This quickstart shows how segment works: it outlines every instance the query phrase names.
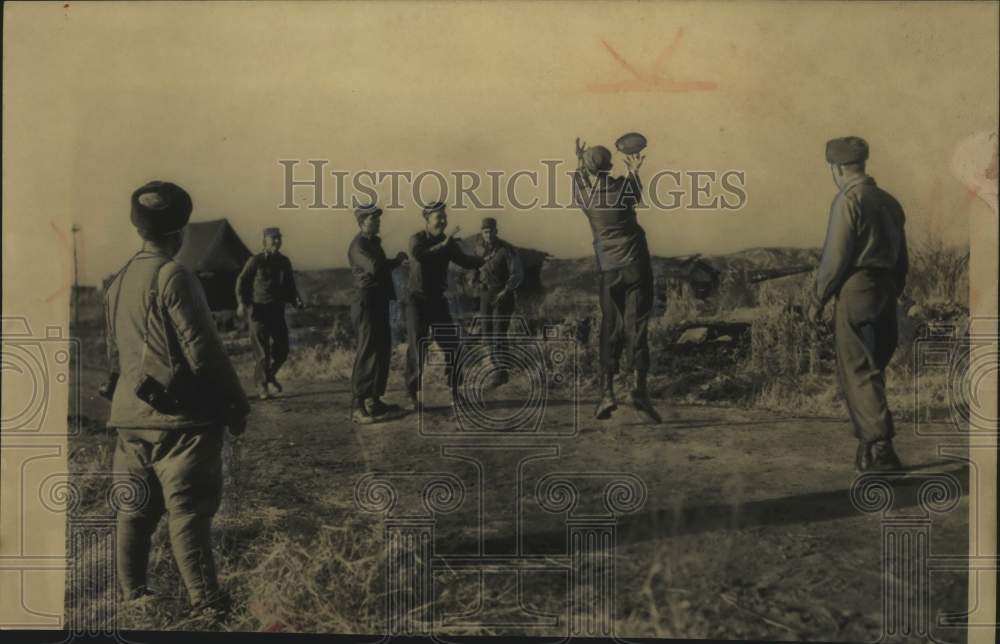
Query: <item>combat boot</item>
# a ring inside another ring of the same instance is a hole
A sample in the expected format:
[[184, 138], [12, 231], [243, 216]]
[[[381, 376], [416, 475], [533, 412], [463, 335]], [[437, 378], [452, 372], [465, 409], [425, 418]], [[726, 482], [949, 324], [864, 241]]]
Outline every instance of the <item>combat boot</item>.
[[369, 414], [373, 416], [381, 416], [393, 413], [399, 412], [400, 408], [396, 405], [384, 403], [379, 397], [375, 397], [366, 401], [366, 408]]
[[611, 413], [617, 409], [617, 404], [615, 398], [613, 387], [614, 383], [614, 374], [611, 372], [606, 372], [602, 374], [601, 383], [602, 396], [595, 411], [594, 416], [596, 419], [605, 420], [611, 418]]
[[277, 393], [282, 393], [283, 389], [282, 385], [276, 380], [275, 376], [272, 375], [268, 381], [268, 385], [269, 384], [273, 386]]
[[855, 457], [855, 471], [859, 474], [864, 473], [869, 467], [871, 463], [871, 455], [868, 443], [859, 439]]
[[654, 424], [659, 424], [663, 419], [653, 405], [648, 395], [647, 372], [637, 370], [635, 373], [635, 385], [630, 394], [631, 403], [635, 410], [640, 413], [647, 422]]
[[189, 617], [194, 620], [216, 627], [221, 626], [227, 619], [232, 609], [232, 600], [229, 594], [223, 590], [218, 590], [201, 600], [193, 603], [189, 613]]
[[884, 472], [898, 471], [904, 469], [903, 465], [895, 451], [890, 439], [875, 441], [869, 444], [870, 462], [865, 471]]
[[371, 424], [375, 422], [375, 418], [367, 411], [365, 401], [359, 400], [354, 403], [351, 416], [351, 421], [356, 424], [363, 425]]

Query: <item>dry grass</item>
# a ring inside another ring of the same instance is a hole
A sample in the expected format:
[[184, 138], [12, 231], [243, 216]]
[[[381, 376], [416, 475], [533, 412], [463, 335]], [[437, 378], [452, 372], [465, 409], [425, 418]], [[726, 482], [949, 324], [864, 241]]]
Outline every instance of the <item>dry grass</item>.
[[915, 244], [911, 244], [909, 252], [910, 268], [904, 295], [908, 300], [919, 303], [938, 301], [953, 302], [968, 310], [969, 302], [969, 262], [970, 252], [968, 247], [958, 247], [946, 244], [940, 237], [928, 237]]

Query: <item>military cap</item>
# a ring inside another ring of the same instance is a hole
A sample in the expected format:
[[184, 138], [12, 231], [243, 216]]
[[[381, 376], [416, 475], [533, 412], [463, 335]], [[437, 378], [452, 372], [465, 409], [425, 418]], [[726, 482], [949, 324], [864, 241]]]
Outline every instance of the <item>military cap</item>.
[[423, 208], [422, 214], [425, 219], [435, 212], [442, 211], [445, 209], [446, 205], [443, 201], [437, 201]]
[[133, 192], [131, 198], [131, 221], [144, 239], [154, 238], [174, 233], [182, 229], [188, 223], [193, 207], [191, 198], [185, 190], [176, 184], [160, 181], [151, 181]]
[[280, 237], [281, 235], [280, 229], [277, 227], [268, 227], [263, 229], [263, 237]]
[[497, 228], [497, 220], [492, 217], [487, 217], [482, 219], [481, 225], [481, 229], [491, 229], [495, 231]]
[[863, 162], [869, 158], [869, 148], [867, 143], [863, 138], [852, 136], [833, 139], [827, 142], [826, 149], [826, 159], [828, 163], [835, 164], [847, 164]]
[[384, 212], [382, 209], [373, 203], [369, 204], [364, 204], [356, 207], [354, 212], [356, 219], [359, 224], [367, 217], [373, 215], [380, 215]]
[[595, 173], [603, 170], [605, 171], [611, 169], [611, 152], [604, 146], [599, 145], [590, 147], [584, 151], [583, 156], [584, 165], [590, 173]]

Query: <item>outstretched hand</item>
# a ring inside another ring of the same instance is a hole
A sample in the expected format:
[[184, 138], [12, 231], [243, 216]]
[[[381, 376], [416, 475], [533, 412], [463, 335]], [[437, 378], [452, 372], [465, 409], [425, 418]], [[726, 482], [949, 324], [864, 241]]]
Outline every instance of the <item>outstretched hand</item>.
[[582, 159], [584, 151], [586, 150], [586, 143], [578, 137], [577, 136], [575, 144], [575, 151], [577, 159]]
[[645, 159], [645, 155], [641, 155], [638, 153], [630, 154], [625, 156], [625, 163], [630, 172], [635, 173], [640, 169]]

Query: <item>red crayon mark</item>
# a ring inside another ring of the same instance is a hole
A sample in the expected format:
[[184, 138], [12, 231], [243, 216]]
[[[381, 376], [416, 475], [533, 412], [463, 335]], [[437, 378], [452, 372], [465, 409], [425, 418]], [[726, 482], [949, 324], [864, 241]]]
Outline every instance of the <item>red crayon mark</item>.
[[633, 78], [615, 82], [593, 83], [587, 85], [587, 91], [598, 93], [612, 93], [634, 91], [657, 91], [670, 92], [711, 91], [717, 89], [717, 84], [711, 81], [693, 80], [677, 80], [671, 76], [663, 73], [663, 69], [678, 47], [684, 30], [680, 27], [672, 41], [658, 56], [649, 67], [647, 71], [643, 71], [630, 63], [602, 38], [601, 43], [616, 62], [624, 68]]
[[54, 221], [50, 221], [50, 225], [56, 234], [68, 249], [72, 246], [64, 231], [57, 226]]
[[69, 290], [69, 285], [61, 287], [44, 299], [44, 301], [47, 305], [49, 303], [57, 297]]

